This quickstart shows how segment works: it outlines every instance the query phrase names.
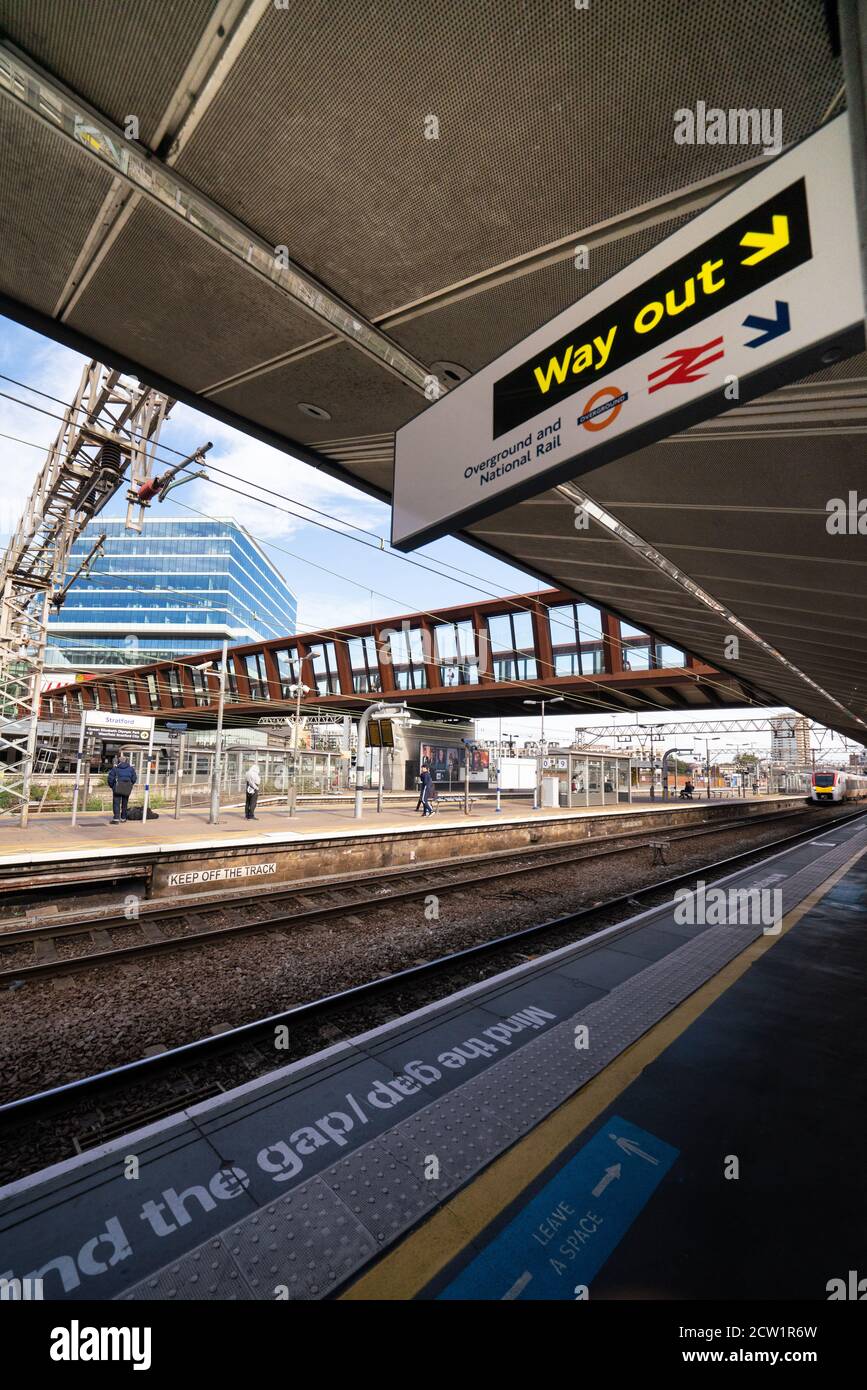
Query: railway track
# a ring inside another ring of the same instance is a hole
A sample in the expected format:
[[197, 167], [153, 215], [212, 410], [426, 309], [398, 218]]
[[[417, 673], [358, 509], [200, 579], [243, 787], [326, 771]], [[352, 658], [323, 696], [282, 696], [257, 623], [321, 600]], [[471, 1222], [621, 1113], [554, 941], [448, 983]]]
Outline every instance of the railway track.
[[[88, 1118], [84, 1144], [75, 1141], [79, 1150], [148, 1123], [238, 1084], [238, 1060], [243, 1056], [261, 1073], [275, 1068], [274, 1031], [280, 1025], [319, 1027], [329, 1020], [331, 1032], [313, 1033], [311, 1040], [320, 1046], [340, 1033], [339, 1020], [347, 1017], [350, 1030], [359, 1005], [396, 996], [399, 1012], [406, 1012], [406, 993], [418, 988], [454, 990], [466, 982], [468, 965], [476, 979], [475, 963], [486, 959], [489, 974], [525, 958], [521, 948], [529, 946], [534, 954], [553, 948], [550, 938], [575, 933], [578, 940], [609, 924], [603, 919], [625, 907], [635, 908], [656, 898], [664, 902], [673, 891], [697, 879], [725, 875], [750, 860], [761, 860], [812, 836], [827, 833], [814, 825], [784, 837], [601, 902], [342, 990], [192, 1042], [0, 1105], [0, 1133], [7, 1148], [10, 1140], [31, 1158], [36, 1151], [27, 1148], [32, 1125], [42, 1126], [42, 1141], [59, 1143], [58, 1112], [75, 1112]], [[825, 826], [845, 824], [867, 816], [862, 810], [824, 819]], [[225, 1085], [219, 1079], [220, 1065], [231, 1064]], [[307, 1055], [317, 1048], [308, 1044]]]
[[[121, 914], [81, 917], [0, 931], [0, 987], [149, 955], [192, 948], [222, 939], [266, 931], [290, 930], [341, 915], [351, 915], [436, 894], [466, 891], [495, 881], [648, 849], [661, 842], [670, 845], [737, 830], [744, 831], [808, 817], [812, 824], [819, 818], [808, 806], [796, 810], [722, 821], [709, 818], [697, 825], [648, 836], [646, 831], [628, 831], [604, 841], [574, 841], [558, 846], [528, 847], [521, 850], [499, 851], [462, 860], [460, 866], [423, 864], [391, 870], [377, 876], [377, 890], [370, 892], [370, 874], [313, 885], [305, 882], [269, 892], [267, 909], [260, 895], [245, 894], [215, 902], [143, 907], [134, 915]], [[31, 960], [3, 966], [3, 957], [29, 949]], [[291, 909], [274, 913], [269, 910], [280, 903]]]

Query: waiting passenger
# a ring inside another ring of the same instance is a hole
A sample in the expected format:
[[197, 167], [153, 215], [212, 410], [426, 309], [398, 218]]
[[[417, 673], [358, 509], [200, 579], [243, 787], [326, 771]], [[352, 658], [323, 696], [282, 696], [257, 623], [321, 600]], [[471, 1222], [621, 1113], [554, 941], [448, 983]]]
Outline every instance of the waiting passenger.
[[137, 775], [126, 754], [121, 754], [117, 764], [111, 768], [108, 774], [108, 784], [113, 794], [113, 815], [110, 823], [115, 824], [128, 821], [128, 804], [130, 793], [137, 780]]
[[248, 821], [257, 819], [255, 813], [261, 782], [261, 775], [258, 761], [254, 760], [247, 770], [246, 781], [245, 817]]
[[422, 781], [422, 775], [429, 765], [425, 763], [422, 768], [417, 781], [419, 792], [418, 798], [415, 809], [416, 814], [422, 811], [424, 798], [423, 796], [424, 790], [424, 785]]

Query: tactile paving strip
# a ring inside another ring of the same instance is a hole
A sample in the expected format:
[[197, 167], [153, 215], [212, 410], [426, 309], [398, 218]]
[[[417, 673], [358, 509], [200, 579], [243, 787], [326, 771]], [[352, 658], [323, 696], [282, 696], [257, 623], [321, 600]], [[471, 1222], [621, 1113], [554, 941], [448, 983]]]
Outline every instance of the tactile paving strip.
[[[759, 924], [722, 925], [702, 928], [697, 935], [521, 1049], [327, 1168], [320, 1174], [122, 1295], [127, 1300], [167, 1297], [316, 1299], [326, 1296], [429, 1211], [554, 1110], [763, 933]], [[770, 883], [760, 867], [730, 880], [726, 887], [749, 888], [750, 879], [780, 888], [783, 914], [796, 906], [867, 842], [867, 833], [860, 832], [780, 883]], [[576, 1026], [587, 1028], [587, 1047], [576, 1048]], [[432, 1159], [436, 1159], [437, 1178], [426, 1178]]]
[[328, 1185], [357, 1219], [368, 1229], [380, 1245], [387, 1242], [426, 1212], [431, 1204], [422, 1187], [406, 1165], [378, 1140], [374, 1140], [349, 1154], [328, 1170]]
[[301, 1300], [319, 1299], [371, 1258], [377, 1251], [376, 1241], [321, 1177], [315, 1177], [223, 1233], [222, 1240], [255, 1298]]
[[509, 1128], [502, 1118], [485, 1104], [478, 1090], [470, 1090], [466, 1084], [395, 1126], [389, 1135], [404, 1142], [413, 1150], [421, 1150], [426, 1157], [436, 1159], [439, 1170], [438, 1186], [440, 1195], [456, 1190], [474, 1173], [491, 1161], [490, 1153], [503, 1151], [511, 1141]]
[[187, 1301], [211, 1300], [226, 1301], [248, 1300], [254, 1296], [221, 1238], [214, 1238], [143, 1281], [132, 1290], [120, 1296], [122, 1300]]

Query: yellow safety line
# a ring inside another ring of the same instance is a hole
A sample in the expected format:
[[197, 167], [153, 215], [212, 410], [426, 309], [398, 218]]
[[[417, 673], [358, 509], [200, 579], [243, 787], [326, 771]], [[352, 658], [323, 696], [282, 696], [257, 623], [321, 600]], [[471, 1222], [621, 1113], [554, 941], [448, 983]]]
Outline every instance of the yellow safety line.
[[784, 918], [779, 935], [762, 935], [642, 1037], [479, 1176], [339, 1296], [347, 1300], [410, 1300], [476, 1237], [606, 1109], [654, 1061], [752, 966], [757, 960], [800, 921], [867, 852], [867, 846], [856, 853]]

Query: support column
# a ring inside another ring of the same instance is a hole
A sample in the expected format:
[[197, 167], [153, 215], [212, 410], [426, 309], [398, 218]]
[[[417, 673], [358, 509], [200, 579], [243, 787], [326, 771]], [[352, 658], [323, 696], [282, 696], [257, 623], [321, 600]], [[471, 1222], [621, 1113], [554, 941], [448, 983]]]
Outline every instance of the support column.
[[82, 776], [83, 753], [85, 738], [85, 727], [84, 712], [82, 711], [80, 724], [76, 766], [75, 781], [73, 793], [71, 825], [75, 827], [77, 820], [79, 792]]
[[266, 683], [266, 690], [265, 695], [266, 701], [275, 701], [281, 699], [281, 685], [275, 652], [269, 648], [264, 648], [262, 652], [262, 658], [265, 671]]
[[542, 680], [550, 680], [554, 675], [554, 666], [551, 637], [547, 608], [542, 605], [539, 600], [533, 599], [532, 604], [531, 616], [538, 678]]
[[475, 607], [472, 612], [472, 621], [478, 664], [479, 683], [490, 683], [493, 679], [493, 672], [491, 646], [486, 619], [482, 610]]
[[380, 680], [381, 694], [391, 696], [395, 694], [394, 675], [394, 670], [391, 658], [391, 650], [388, 638], [383, 641], [382, 634], [391, 630], [387, 624], [375, 624], [374, 629], [374, 636]]
[[424, 619], [420, 619], [419, 624], [422, 635], [423, 654], [425, 658], [424, 665], [428, 689], [439, 688], [441, 684], [438, 665], [435, 658], [433, 632], [431, 623]]
[[347, 644], [345, 641], [335, 640], [335, 652], [340, 691], [345, 697], [354, 695], [351, 665]]
[[601, 614], [601, 626], [603, 637], [603, 665], [606, 674], [618, 674], [623, 671], [622, 650], [620, 635], [620, 622], [615, 616], [603, 608]]

